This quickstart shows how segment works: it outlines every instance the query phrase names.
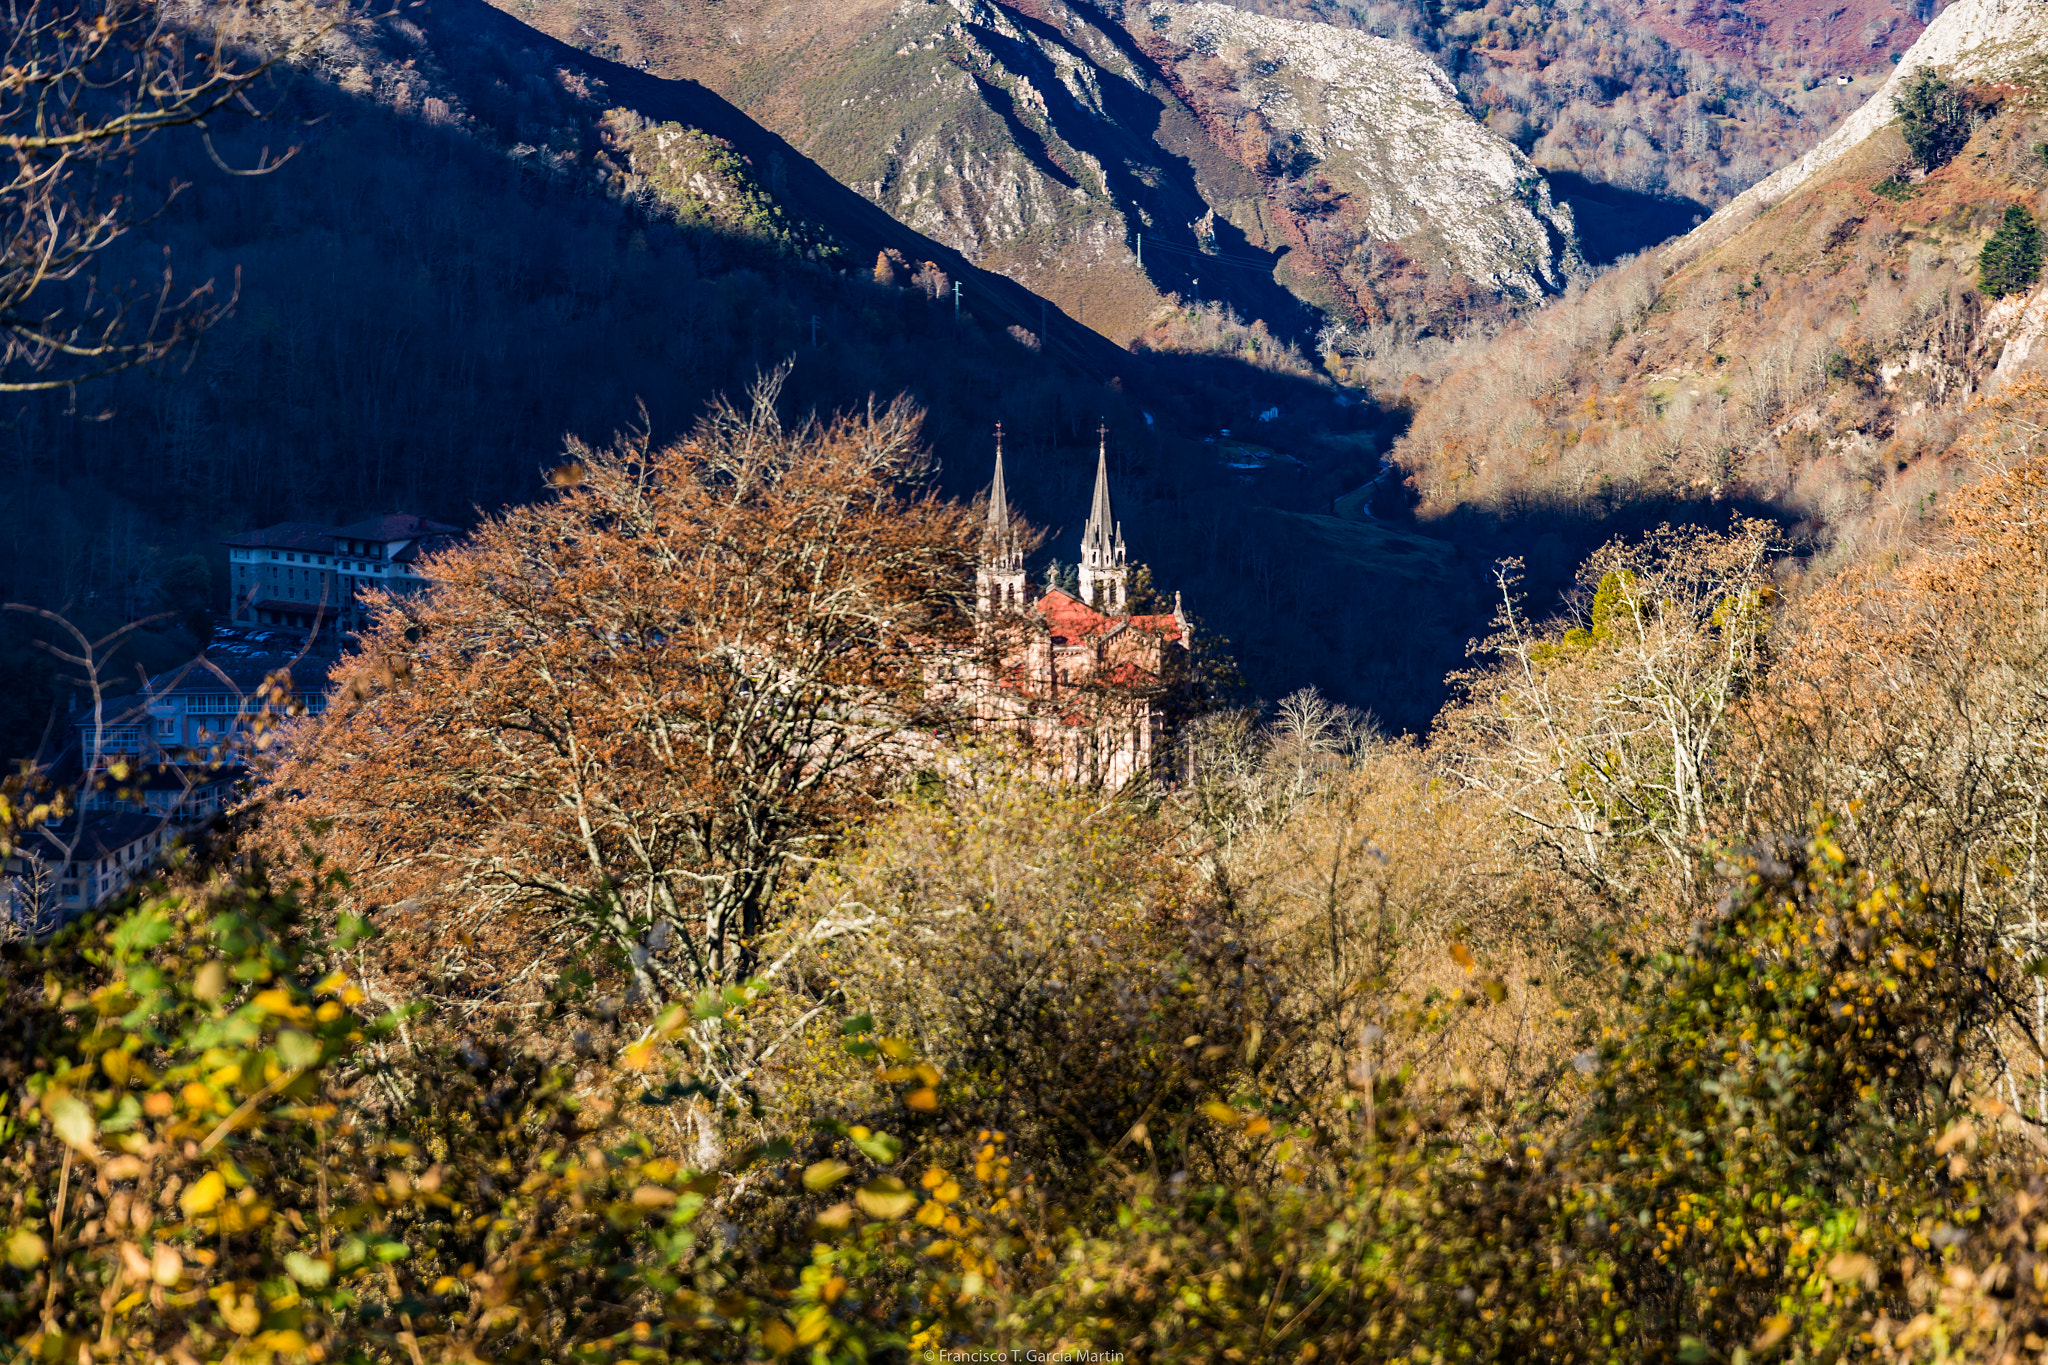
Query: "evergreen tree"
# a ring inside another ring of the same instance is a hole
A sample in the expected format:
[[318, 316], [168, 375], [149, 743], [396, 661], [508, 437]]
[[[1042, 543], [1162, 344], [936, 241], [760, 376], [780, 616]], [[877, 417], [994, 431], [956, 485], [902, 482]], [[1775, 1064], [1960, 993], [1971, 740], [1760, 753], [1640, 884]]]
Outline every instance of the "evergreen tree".
[[2007, 209], [2000, 227], [1987, 242], [1980, 255], [1980, 286], [1984, 293], [1995, 299], [2030, 287], [2040, 275], [2043, 251], [2042, 232], [2032, 214], [2024, 207], [2016, 205]]
[[1967, 92], [1928, 68], [1920, 68], [1905, 84], [1903, 92], [1893, 97], [1893, 107], [1901, 122], [1901, 132], [1916, 164], [1930, 170], [1940, 167], [1962, 149], [1974, 128], [1974, 104]]

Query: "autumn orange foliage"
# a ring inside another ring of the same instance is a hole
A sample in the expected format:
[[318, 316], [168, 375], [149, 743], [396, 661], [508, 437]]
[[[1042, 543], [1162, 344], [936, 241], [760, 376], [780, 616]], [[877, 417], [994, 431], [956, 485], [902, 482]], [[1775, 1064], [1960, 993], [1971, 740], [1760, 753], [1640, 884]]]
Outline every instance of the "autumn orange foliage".
[[294, 738], [267, 837], [280, 847], [313, 833], [349, 879], [356, 906], [384, 905], [395, 987], [441, 991], [472, 1006], [521, 999], [581, 951], [620, 968], [626, 993], [654, 1001], [744, 975], [783, 874], [865, 811], [921, 753], [914, 737], [942, 722], [925, 692], [919, 651], [966, 629], [958, 593], [972, 581], [970, 519], [963, 509], [905, 489], [920, 460], [917, 412], [903, 404], [822, 425], [785, 426], [775, 417], [772, 381], [747, 411], [720, 404], [685, 443], [658, 450], [634, 436], [605, 451], [573, 447], [553, 499], [505, 511], [429, 566], [435, 592], [381, 601], [358, 651], [339, 666], [342, 702]]

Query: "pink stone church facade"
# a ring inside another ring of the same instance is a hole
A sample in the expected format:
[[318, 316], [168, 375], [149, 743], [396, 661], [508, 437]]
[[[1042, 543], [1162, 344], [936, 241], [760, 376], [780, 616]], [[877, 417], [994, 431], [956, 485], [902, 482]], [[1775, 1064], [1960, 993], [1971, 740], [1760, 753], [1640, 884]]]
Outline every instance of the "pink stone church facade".
[[976, 622], [980, 646], [970, 662], [957, 669], [959, 693], [969, 703], [977, 731], [1021, 739], [1038, 769], [1054, 780], [1116, 789], [1142, 777], [1166, 776], [1170, 766], [1169, 697], [1186, 676], [1192, 631], [1177, 594], [1171, 613], [1134, 614], [1129, 610], [1131, 571], [1121, 530], [1111, 504], [1104, 432], [1092, 503], [1082, 538], [1077, 594], [1052, 586], [1034, 593], [1026, 581], [1024, 539], [1006, 494], [1000, 427], [977, 577]]

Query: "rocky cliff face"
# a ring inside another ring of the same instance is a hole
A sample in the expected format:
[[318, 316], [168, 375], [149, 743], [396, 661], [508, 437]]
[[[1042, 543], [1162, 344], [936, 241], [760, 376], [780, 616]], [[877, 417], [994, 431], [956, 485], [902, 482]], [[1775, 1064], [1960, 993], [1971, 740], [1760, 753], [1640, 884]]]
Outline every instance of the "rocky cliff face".
[[1721, 241], [1824, 171], [1895, 120], [1894, 97], [1918, 69], [1931, 68], [1957, 81], [1993, 84], [2017, 82], [2038, 90], [2048, 69], [2048, 0], [1956, 0], [1921, 34], [1879, 90], [1826, 139], [1729, 203], [1675, 247], [1690, 250]]
[[1158, 109], [1143, 73], [1108, 30], [1062, 7], [1048, 7], [1048, 22], [981, 0], [905, 0], [831, 68], [804, 75], [800, 99], [808, 117], [791, 140], [837, 176], [911, 227], [1038, 289], [1074, 313], [1082, 307], [1082, 291], [1061, 287], [1069, 279], [1113, 296], [1143, 292], [1136, 236], [1151, 226], [1202, 212], [1194, 188], [1165, 167], [1142, 129]]
[[1059, 0], [856, 0], [844, 6], [799, 6], [774, 0], [681, 1], [660, 12], [607, 0], [556, 13], [549, 0], [499, 0], [522, 18], [660, 75], [692, 78], [713, 87], [903, 223], [1036, 290], [1057, 307], [1120, 341], [1140, 333], [1168, 297], [1216, 299], [1300, 330], [1313, 320], [1301, 300], [1341, 315], [1374, 312], [1372, 277], [1391, 263], [1421, 282], [1465, 279], [1465, 294], [1526, 299], [1559, 287], [1579, 265], [1572, 223], [1524, 156], [1471, 118], [1440, 69], [1402, 45], [1323, 25], [1270, 19], [1214, 4], [1088, 5]]
[[1171, 3], [1155, 0], [1141, 14], [1156, 43], [1179, 55], [1181, 67], [1203, 59], [1214, 70], [1183, 86], [1213, 122], [1228, 111], [1242, 128], [1266, 139], [1264, 171], [1292, 209], [1304, 245], [1342, 275], [1357, 270], [1372, 242], [1397, 242], [1468, 275], [1488, 290], [1523, 300], [1559, 289], [1580, 266], [1570, 211], [1554, 202], [1541, 174], [1524, 154], [1471, 119], [1446, 73], [1428, 58], [1404, 45], [1347, 28], [1254, 15], [1217, 3]]

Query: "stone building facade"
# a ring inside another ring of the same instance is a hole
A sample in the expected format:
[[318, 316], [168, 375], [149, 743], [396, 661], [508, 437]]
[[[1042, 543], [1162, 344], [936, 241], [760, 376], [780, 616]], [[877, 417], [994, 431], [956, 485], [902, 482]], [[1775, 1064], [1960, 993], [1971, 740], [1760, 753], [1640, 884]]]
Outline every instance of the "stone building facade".
[[237, 625], [281, 627], [308, 633], [324, 625], [330, 633], [353, 634], [367, 623], [358, 598], [365, 589], [378, 588], [399, 592], [415, 591], [426, 583], [418, 568], [421, 559], [459, 534], [455, 528], [410, 514], [387, 514], [342, 527], [288, 522], [240, 535], [225, 541], [229, 554], [230, 619]]
[[1163, 775], [1168, 754], [1171, 700], [1186, 676], [1192, 631], [1176, 593], [1173, 612], [1132, 613], [1131, 570], [1121, 529], [1112, 507], [1104, 432], [1093, 497], [1081, 544], [1078, 593], [1050, 585], [1034, 593], [1026, 579], [1024, 538], [1008, 502], [1000, 431], [977, 578], [976, 608], [977, 648], [970, 659], [950, 669], [977, 730], [1021, 738], [1044, 773], [1057, 780], [1117, 788], [1141, 777]]

